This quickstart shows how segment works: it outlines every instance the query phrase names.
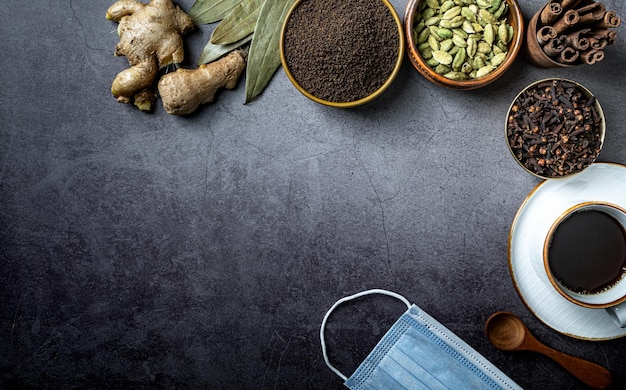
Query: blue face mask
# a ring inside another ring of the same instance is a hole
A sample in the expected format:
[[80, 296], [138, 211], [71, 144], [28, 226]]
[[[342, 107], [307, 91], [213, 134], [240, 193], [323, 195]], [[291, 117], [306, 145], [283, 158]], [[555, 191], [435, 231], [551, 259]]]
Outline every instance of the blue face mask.
[[[522, 389], [480, 354], [461, 339], [418, 307], [400, 295], [384, 290], [369, 290], [339, 300], [327, 312], [322, 322], [320, 336], [324, 359], [329, 368], [344, 380], [344, 384], [350, 389], [358, 390], [445, 389], [455, 390], [462, 389]], [[336, 307], [345, 302], [368, 294], [382, 294], [392, 296], [404, 302], [408, 309], [387, 332], [369, 355], [349, 379], [329, 363], [326, 348], [324, 330], [329, 316]]]

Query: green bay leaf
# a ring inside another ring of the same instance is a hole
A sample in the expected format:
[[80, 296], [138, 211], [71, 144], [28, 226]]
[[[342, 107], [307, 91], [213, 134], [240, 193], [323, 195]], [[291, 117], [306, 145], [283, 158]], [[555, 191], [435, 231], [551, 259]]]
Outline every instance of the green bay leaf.
[[203, 50], [197, 63], [198, 66], [204, 64], [212, 62], [218, 59], [224, 55], [235, 49], [240, 47], [248, 42], [252, 39], [253, 33], [240, 40], [230, 44], [224, 45], [214, 44], [209, 41], [205, 46]]
[[265, 0], [241, 0], [224, 18], [217, 26], [213, 32], [211, 37], [210, 42], [214, 44], [230, 44], [238, 41], [253, 33], [262, 7]]
[[213, 23], [223, 19], [241, 0], [197, 0], [192, 6], [188, 13], [193, 19], [195, 24], [197, 25]]
[[263, 91], [280, 65], [280, 37], [283, 24], [285, 19], [295, 0], [266, 0], [261, 10], [257, 21], [249, 51], [248, 62], [246, 69], [246, 103], [250, 102]]

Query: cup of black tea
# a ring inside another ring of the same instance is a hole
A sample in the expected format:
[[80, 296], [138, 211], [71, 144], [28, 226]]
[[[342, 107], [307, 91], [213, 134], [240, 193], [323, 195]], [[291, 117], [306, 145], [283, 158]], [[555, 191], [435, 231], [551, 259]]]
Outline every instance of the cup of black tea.
[[619, 326], [626, 327], [626, 210], [618, 205], [602, 202], [591, 201], [578, 204], [565, 211], [552, 225], [545, 239], [543, 250], [544, 265], [551, 284], [562, 296], [571, 302], [587, 308], [605, 308]]

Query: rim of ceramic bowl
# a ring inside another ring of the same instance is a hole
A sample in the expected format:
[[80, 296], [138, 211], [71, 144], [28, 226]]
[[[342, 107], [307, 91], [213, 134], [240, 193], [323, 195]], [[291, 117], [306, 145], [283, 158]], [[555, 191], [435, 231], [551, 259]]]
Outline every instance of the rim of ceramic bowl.
[[[582, 301], [577, 299], [572, 296], [581, 295], [574, 292], [568, 294], [565, 290], [566, 288], [559, 283], [551, 271], [548, 258], [548, 254], [551, 242], [551, 238], [559, 225], [569, 216], [578, 211], [591, 206], [602, 206], [616, 209], [618, 211], [626, 214], [626, 210], [618, 205], [609, 202], [601, 201], [586, 201], [572, 206], [559, 215], [559, 216], [552, 224], [549, 230], [543, 245], [543, 262], [546, 273], [550, 283], [559, 294], [569, 301], [577, 305], [588, 308], [597, 309], [601, 309], [614, 306], [626, 301], [626, 295], [605, 303], [594, 303]], [[620, 280], [621, 283], [626, 283], [626, 280]]]
[[436, 73], [424, 60], [419, 53], [413, 39], [413, 27], [415, 20], [415, 9], [422, 0], [410, 0], [405, 10], [404, 21], [404, 27], [409, 56], [410, 61], [420, 74], [433, 83], [445, 87], [458, 90], [469, 90], [481, 88], [491, 83], [501, 77], [512, 66], [521, 50], [524, 37], [524, 18], [517, 0], [507, 0], [509, 20], [513, 23], [514, 35], [509, 45], [509, 50], [504, 62], [486, 76], [477, 79], [467, 80], [452, 80]]
[[398, 31], [398, 55], [393, 69], [383, 84], [373, 93], [363, 98], [357, 100], [346, 102], [334, 102], [322, 99], [312, 94], [305, 89], [298, 83], [288, 67], [284, 52], [284, 38], [288, 21], [294, 11], [304, 0], [296, 0], [288, 12], [281, 28], [279, 46], [281, 63], [288, 78], [293, 85], [298, 91], [311, 100], [323, 105], [340, 108], [349, 108], [358, 106], [372, 101], [381, 95], [393, 82], [400, 71], [405, 52], [405, 39], [402, 24], [397, 12], [389, 0], [380, 0], [392, 14]]
[[[600, 103], [597, 98], [590, 90], [580, 83], [570, 79], [559, 77], [551, 77], [538, 80], [524, 87], [515, 97], [510, 104], [505, 117], [504, 131], [505, 139], [509, 152], [514, 159], [524, 170], [532, 175], [541, 179], [552, 180], [557, 180], [571, 177], [580, 173], [591, 165], [596, 162], [603, 148], [606, 131], [606, 123], [605, 116]], [[561, 176], [546, 176], [538, 174], [525, 166], [515, 155], [511, 147], [508, 136], [508, 119], [511, 113], [512, 108], [519, 97], [528, 90], [542, 83], [553, 80], [568, 82], [573, 84], [588, 98], [594, 96], [595, 98], [594, 106], [601, 119], [600, 132], [600, 150], [593, 160], [588, 165], [577, 171]]]

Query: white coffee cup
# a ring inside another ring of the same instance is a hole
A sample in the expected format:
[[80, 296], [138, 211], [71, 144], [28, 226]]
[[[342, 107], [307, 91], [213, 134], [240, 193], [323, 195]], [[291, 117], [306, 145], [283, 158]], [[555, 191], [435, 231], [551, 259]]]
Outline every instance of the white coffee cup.
[[[593, 270], [608, 268], [612, 270], [610, 274], [614, 274], [614, 278], [602, 287], [591, 292], [576, 291], [559, 280], [553, 271], [550, 260], [550, 251], [555, 235], [559, 230], [560, 238], [564, 236], [567, 230], [563, 227], [564, 222], [577, 213], [583, 213], [589, 211], [599, 212], [609, 216], [621, 229], [623, 241], [618, 239], [611, 241], [615, 247], [613, 253], [620, 253], [624, 251], [626, 246], [626, 210], [619, 206], [605, 202], [589, 201], [572, 206], [559, 216], [553, 223], [546, 236], [543, 247], [543, 257], [545, 269], [551, 284], [562, 296], [572, 303], [588, 308], [600, 309], [605, 308], [616, 323], [621, 327], [626, 327], [626, 257], [621, 263], [621, 267], [616, 269], [615, 263], [611, 267], [596, 264], [592, 266]], [[568, 244], [570, 248], [577, 248], [581, 254], [589, 244], [583, 239], [573, 239], [569, 238]], [[596, 245], [607, 245], [608, 240], [603, 237], [596, 237]], [[576, 267], [569, 265], [569, 271], [575, 272]], [[582, 256], [575, 261], [585, 261]], [[578, 257], [576, 249], [573, 257]], [[563, 245], [562, 240], [558, 246]], [[556, 262], [555, 255], [552, 260]], [[590, 235], [594, 232], [589, 231]], [[614, 232], [618, 230], [613, 228]]]

